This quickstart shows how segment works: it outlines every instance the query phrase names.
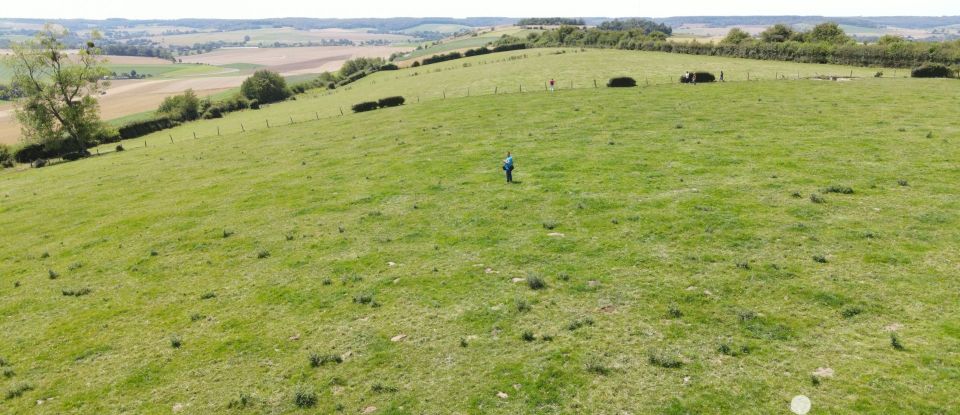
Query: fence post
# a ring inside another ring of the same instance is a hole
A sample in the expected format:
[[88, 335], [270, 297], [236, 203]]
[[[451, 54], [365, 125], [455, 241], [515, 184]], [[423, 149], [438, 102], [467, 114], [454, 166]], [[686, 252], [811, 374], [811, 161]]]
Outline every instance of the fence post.
[[319, 120], [319, 117], [318, 112], [315, 112], [315, 116], [316, 120]]
[[197, 136], [195, 131], [194, 130], [193, 135], [194, 139], [197, 139]]
[[468, 98], [470, 95], [470, 89], [468, 86], [467, 93]]
[[342, 116], [344, 115], [342, 107], [339, 107], [340, 115]]
[[747, 71], [747, 81], [751, 80], [750, 79], [750, 73], [751, 72]]
[[598, 88], [597, 83], [597, 82], [594, 78], [593, 84], [594, 82], [594, 87], [597, 88]]
[[266, 121], [266, 125], [268, 129], [270, 128], [270, 124], [268, 119], [264, 120]]
[[495, 90], [494, 95], [496, 95], [498, 91], [498, 87], [496, 86], [495, 85]]
[[221, 135], [220, 131], [220, 127], [218, 125], [217, 128], [217, 135], [219, 136]]
[[243, 124], [241, 123], [240, 122], [242, 132], [245, 132], [245, 128]]
[[445, 88], [443, 91], [443, 99], [445, 99]]
[[174, 143], [174, 141], [171, 133], [170, 135], [169, 133], [169, 137], [172, 144]]
[[292, 116], [289, 117], [290, 121], [291, 126], [293, 123], [294, 123], [292, 117]]
[[520, 93], [524, 92], [522, 90], [522, 84], [520, 84], [519, 87], [519, 91]]
[[570, 88], [571, 90], [574, 89], [574, 83], [572, 79], [570, 85]]

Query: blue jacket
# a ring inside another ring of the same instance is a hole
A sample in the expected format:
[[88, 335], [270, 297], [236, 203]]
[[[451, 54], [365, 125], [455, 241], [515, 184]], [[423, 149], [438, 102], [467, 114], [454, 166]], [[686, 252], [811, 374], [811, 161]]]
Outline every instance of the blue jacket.
[[506, 170], [513, 170], [513, 160], [512, 156], [508, 156], [505, 160], [504, 162], [503, 169]]

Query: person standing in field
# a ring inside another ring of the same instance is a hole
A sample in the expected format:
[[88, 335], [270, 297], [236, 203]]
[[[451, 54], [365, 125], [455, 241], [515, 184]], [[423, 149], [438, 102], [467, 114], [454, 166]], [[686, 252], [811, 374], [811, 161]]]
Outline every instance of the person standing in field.
[[552, 93], [555, 89], [555, 80], [553, 79], [552, 78], [549, 82], [549, 89]]
[[513, 183], [512, 172], [514, 169], [514, 163], [513, 158], [510, 152], [508, 152], [503, 164], [503, 170], [505, 170], [507, 183]]

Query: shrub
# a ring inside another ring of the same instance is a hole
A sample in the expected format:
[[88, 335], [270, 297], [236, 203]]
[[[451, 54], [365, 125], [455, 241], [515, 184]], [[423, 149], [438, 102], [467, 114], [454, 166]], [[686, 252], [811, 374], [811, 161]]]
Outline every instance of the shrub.
[[32, 385], [23, 383], [25, 384], [20, 384], [7, 391], [5, 398], [8, 400], [18, 398], [22, 396], [25, 393], [34, 389]]
[[414, 68], [421, 66], [421, 65], [420, 61], [416, 61], [410, 66]]
[[528, 275], [526, 279], [527, 285], [533, 290], [538, 290], [546, 288], [546, 282], [540, 277], [536, 275]]
[[24, 145], [13, 152], [13, 157], [16, 162], [23, 163], [32, 163], [37, 160], [49, 157], [45, 145], [38, 143]]
[[64, 289], [60, 291], [62, 291], [62, 295], [66, 296], [70, 296], [77, 297], [84, 296], [89, 294], [93, 291], [88, 288], [83, 288], [74, 290], [70, 289]]
[[257, 257], [259, 259], [265, 259], [270, 257], [271, 255], [269, 251], [265, 250], [262, 250], [258, 252]]
[[816, 194], [811, 194], [810, 197], [811, 202], [812, 202], [816, 204], [820, 204], [825, 203], [825, 199], [821, 196]]
[[864, 310], [859, 306], [847, 306], [841, 310], [842, 317], [847, 318], [851, 318], [856, 316], [862, 314]]
[[389, 71], [398, 70], [399, 68], [396, 64], [390, 63], [380, 66], [379, 70], [382, 71]]
[[267, 70], [258, 70], [250, 77], [245, 80], [241, 86], [241, 91], [244, 96], [249, 99], [256, 99], [260, 103], [270, 103], [282, 101], [290, 97], [291, 93], [287, 86], [286, 82], [278, 73]]
[[896, 350], [901, 351], [905, 350], [905, 347], [901, 342], [899, 338], [896, 333], [891, 333], [890, 338], [891, 346]]
[[828, 261], [826, 257], [822, 255], [815, 255], [812, 257], [815, 262], [820, 263], [827, 263]]
[[356, 113], [371, 111], [379, 108], [378, 102], [370, 101], [366, 101], [368, 102], [363, 102], [356, 104], [352, 106], [352, 111]]
[[634, 87], [637, 85], [635, 79], [628, 77], [615, 77], [617, 78], [612, 78], [607, 82], [607, 87]]
[[448, 61], [462, 58], [463, 54], [459, 52], [450, 52], [452, 53], [436, 55], [426, 58], [422, 60], [422, 65], [426, 65]]
[[228, 404], [228, 409], [243, 409], [253, 405], [254, 399], [251, 395], [241, 392], [237, 399], [231, 400]]
[[[712, 73], [706, 72], [692, 72], [691, 74], [695, 75], [696, 83], [704, 83], [715, 82], [716, 78]], [[687, 78], [681, 77], [680, 80], [681, 83], [689, 83], [693, 82], [693, 78]]]
[[89, 152], [85, 150], [79, 151], [67, 153], [61, 156], [63, 160], [68, 161], [74, 161], [91, 156]]
[[122, 144], [118, 144], [115, 149], [116, 152], [121, 152], [125, 151], [125, 149]]
[[612, 371], [604, 363], [597, 358], [591, 358], [585, 365], [585, 371], [599, 375], [607, 375]]
[[465, 51], [464, 56], [467, 57], [483, 55], [488, 54], [493, 52], [493, 51], [485, 47], [481, 47], [476, 49], [472, 49]]
[[528, 44], [522, 43], [513, 43], [515, 44], [510, 44], [498, 45], [493, 48], [492, 52], [503, 52], [508, 51], [526, 49]]
[[378, 394], [385, 393], [394, 393], [399, 390], [395, 387], [384, 385], [378, 382], [371, 386], [371, 391]]
[[200, 298], [202, 300], [212, 299], [217, 297], [216, 293], [212, 292], [208, 292], [201, 295]]
[[259, 110], [260, 109], [260, 105], [258, 100], [254, 99], [249, 101], [249, 109], [255, 110]]
[[673, 304], [668, 307], [667, 315], [671, 318], [681, 318], [683, 315], [682, 311], [681, 311], [677, 305]]
[[200, 100], [196, 95], [192, 89], [188, 89], [182, 95], [176, 95], [165, 98], [156, 112], [161, 115], [177, 121], [191, 121], [197, 119], [200, 115], [199, 109], [200, 105]]
[[375, 301], [373, 301], [373, 296], [370, 294], [358, 294], [353, 298], [353, 302], [357, 304], [368, 305], [366, 304], [371, 304]]
[[378, 101], [378, 105], [380, 108], [393, 107], [399, 106], [404, 104], [405, 100], [402, 96], [395, 96], [383, 98]]
[[164, 116], [159, 116], [151, 119], [130, 122], [118, 128], [118, 134], [121, 139], [130, 139], [144, 136], [159, 131], [180, 125], [180, 122]]
[[824, 193], [831, 193], [848, 194], [852, 194], [855, 192], [851, 187], [835, 185], [832, 185], [824, 189]]
[[332, 354], [328, 355], [321, 355], [314, 353], [309, 356], [310, 366], [316, 368], [327, 364], [328, 363], [335, 363], [337, 364], [342, 363], [342, 356]]
[[14, 370], [13, 369], [8, 367], [4, 367], [2, 373], [4, 378], [8, 379], [12, 378], [16, 374]]
[[170, 337], [170, 341], [171, 347], [172, 347], [177, 349], [182, 347], [183, 342], [181, 337], [177, 335], [173, 335]]
[[570, 331], [574, 331], [580, 328], [587, 326], [593, 326], [594, 322], [591, 318], [587, 317], [588, 318], [579, 319], [575, 320], [567, 325], [567, 329]]
[[309, 391], [304, 389], [298, 389], [295, 393], [294, 398], [294, 402], [297, 407], [302, 408], [310, 408], [316, 405], [318, 400], [316, 395], [313, 391]]
[[674, 354], [663, 351], [651, 351], [648, 357], [648, 363], [665, 368], [679, 368], [683, 366], [682, 360]]
[[911, 77], [916, 78], [949, 78], [953, 76], [953, 73], [949, 67], [941, 64], [927, 63], [915, 68], [911, 72]]
[[59, 273], [51, 269], [52, 270], [48, 270], [48, 275], [49, 279], [54, 280], [58, 278], [59, 277]]
[[531, 310], [531, 308], [530, 304], [526, 301], [521, 299], [517, 299], [516, 302], [516, 307], [517, 311], [522, 313], [527, 312]]

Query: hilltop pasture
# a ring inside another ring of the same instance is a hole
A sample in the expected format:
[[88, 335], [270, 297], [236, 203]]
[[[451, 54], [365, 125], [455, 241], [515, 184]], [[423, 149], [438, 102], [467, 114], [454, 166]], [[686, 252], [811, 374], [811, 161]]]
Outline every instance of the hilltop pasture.
[[[870, 69], [854, 69], [854, 81], [772, 80], [775, 71], [848, 72], [847, 68], [610, 51], [554, 55], [545, 50], [491, 55], [411, 70], [379, 73], [329, 95], [316, 91], [290, 102], [183, 127], [125, 144], [127, 151], [40, 169], [0, 172], [0, 314], [3, 408], [12, 413], [267, 413], [469, 414], [571, 413], [787, 413], [792, 396], [809, 395], [816, 414], [957, 413], [960, 358], [957, 197], [960, 81], [873, 78]], [[766, 73], [760, 80], [694, 86], [665, 83], [626, 89], [588, 88], [468, 96], [459, 89], [541, 83], [548, 76], [582, 82], [615, 74], [670, 77], [687, 68]], [[417, 91], [430, 99], [366, 113], [330, 116], [340, 103]], [[324, 111], [322, 119], [241, 131], [227, 125]], [[500, 164], [507, 150], [517, 157], [516, 185], [504, 184]], [[185, 140], [193, 128], [205, 134]]]

